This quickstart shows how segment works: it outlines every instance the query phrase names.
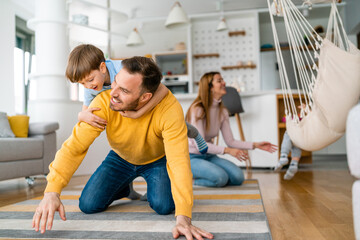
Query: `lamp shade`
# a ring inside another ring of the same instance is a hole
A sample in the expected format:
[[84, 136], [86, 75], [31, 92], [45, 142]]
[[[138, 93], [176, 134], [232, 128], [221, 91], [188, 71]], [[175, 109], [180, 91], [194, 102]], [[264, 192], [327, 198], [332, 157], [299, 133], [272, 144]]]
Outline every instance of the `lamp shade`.
[[222, 18], [217, 27], [216, 31], [223, 31], [228, 29], [228, 27], [226, 23], [226, 20], [223, 18]]
[[175, 3], [170, 12], [165, 23], [165, 26], [169, 28], [176, 26], [182, 25], [188, 23], [189, 20], [185, 12], [181, 6], [179, 2], [175, 2]]
[[137, 29], [135, 27], [132, 32], [130, 34], [127, 40], [126, 45], [129, 46], [134, 46], [143, 44], [144, 42]]

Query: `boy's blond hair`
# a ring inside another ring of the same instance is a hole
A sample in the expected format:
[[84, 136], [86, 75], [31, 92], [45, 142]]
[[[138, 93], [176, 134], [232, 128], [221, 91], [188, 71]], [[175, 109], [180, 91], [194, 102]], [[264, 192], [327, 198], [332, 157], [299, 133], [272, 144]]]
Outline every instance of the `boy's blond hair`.
[[71, 82], [75, 83], [79, 82], [83, 79], [88, 75], [89, 75], [92, 70], [98, 70], [102, 62], [105, 62], [105, 58], [103, 52], [98, 48], [90, 44], [81, 44], [73, 49], [70, 54], [68, 60], [66, 71], [66, 76]]

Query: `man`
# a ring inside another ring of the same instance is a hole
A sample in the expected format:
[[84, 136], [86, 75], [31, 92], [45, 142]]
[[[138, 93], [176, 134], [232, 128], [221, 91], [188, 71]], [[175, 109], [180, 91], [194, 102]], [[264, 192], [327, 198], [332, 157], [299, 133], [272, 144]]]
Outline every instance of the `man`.
[[[143, 57], [133, 57], [122, 62], [123, 66], [112, 84], [112, 89], [99, 94], [92, 102], [90, 106], [102, 109], [95, 113], [107, 121], [106, 130], [108, 140], [112, 149], [106, 158], [91, 177], [85, 187], [79, 200], [79, 207], [85, 213], [94, 213], [104, 211], [112, 202], [129, 194], [129, 183], [138, 176], [142, 176], [147, 182], [147, 197], [150, 207], [159, 214], [170, 214], [175, 208], [176, 225], [173, 229], [173, 237], [177, 238], [181, 235], [185, 235], [187, 239], [203, 239], [202, 237], [213, 238], [213, 235], [192, 225], [191, 220], [191, 211], [193, 203], [192, 186], [192, 176], [190, 166], [187, 135], [187, 131], [181, 106], [170, 92], [152, 111], [137, 119], [126, 118], [121, 115], [122, 111], [138, 110], [150, 100], [160, 83], [162, 77], [159, 69], [151, 59]], [[43, 199], [37, 208], [33, 218], [33, 227], [37, 232], [40, 226], [41, 233], [45, 232], [46, 225], [49, 231], [52, 227], [55, 211], [59, 211], [60, 217], [65, 220], [65, 211], [60, 199], [61, 190], [65, 187], [85, 156], [88, 149], [96, 137], [100, 135], [102, 129], [94, 127], [81, 121], [74, 127], [72, 135], [65, 141], [62, 147], [57, 153], [54, 160], [50, 165], [50, 172], [47, 178], [48, 182]]]

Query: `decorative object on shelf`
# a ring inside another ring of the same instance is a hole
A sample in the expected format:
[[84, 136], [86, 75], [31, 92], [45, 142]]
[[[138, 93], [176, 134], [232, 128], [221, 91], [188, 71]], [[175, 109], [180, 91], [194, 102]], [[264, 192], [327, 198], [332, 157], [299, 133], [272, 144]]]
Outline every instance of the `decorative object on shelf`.
[[195, 59], [209, 57], [220, 57], [220, 54], [218, 53], [210, 53], [206, 54], [194, 54], [193, 56]]
[[242, 31], [233, 31], [228, 33], [229, 37], [241, 35], [244, 36], [246, 35], [246, 33], [243, 29]]
[[247, 62], [247, 66], [251, 68], [254, 64], [253, 61], [251, 61], [251, 60]]
[[[327, 3], [332, 3], [334, 0], [302, 0], [304, 1], [303, 5], [307, 5], [309, 10], [313, 9], [312, 8], [312, 4]], [[341, 0], [335, 0], [336, 1], [334, 2], [340, 3], [343, 1]]]
[[263, 51], [266, 50], [270, 50], [270, 49], [274, 50], [274, 46], [271, 44], [264, 44], [261, 46], [261, 50]]
[[186, 50], [186, 46], [184, 42], [178, 42], [180, 43], [176, 43], [174, 49], [176, 51], [181, 51]]
[[138, 28], [134, 28], [132, 32], [130, 34], [127, 40], [126, 45], [129, 46], [137, 46], [143, 44], [144, 42], [142, 38], [137, 29]]
[[83, 14], [76, 14], [72, 15], [72, 21], [77, 24], [88, 25], [88, 16], [87, 16]]
[[237, 92], [244, 92], [245, 90], [245, 86], [244, 82], [241, 81], [240, 83], [238, 80], [234, 80], [236, 81], [232, 81], [229, 85], [231, 87], [235, 88]]
[[216, 31], [223, 31], [228, 29], [228, 28], [225, 18], [222, 18], [219, 23], [217, 27]]
[[186, 13], [185, 12], [178, 1], [176, 2], [175, 2], [169, 14], [165, 23], [165, 26], [169, 28], [172, 27], [174, 27], [186, 24], [190, 21], [189, 20]]

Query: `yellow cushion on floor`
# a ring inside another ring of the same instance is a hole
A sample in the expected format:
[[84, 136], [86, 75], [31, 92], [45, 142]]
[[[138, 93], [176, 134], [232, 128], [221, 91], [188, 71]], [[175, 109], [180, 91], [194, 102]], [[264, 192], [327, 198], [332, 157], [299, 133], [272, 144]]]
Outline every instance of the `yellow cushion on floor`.
[[25, 138], [28, 137], [29, 123], [29, 116], [25, 115], [16, 115], [14, 116], [8, 116], [9, 123], [12, 130], [16, 137], [21, 137]]

